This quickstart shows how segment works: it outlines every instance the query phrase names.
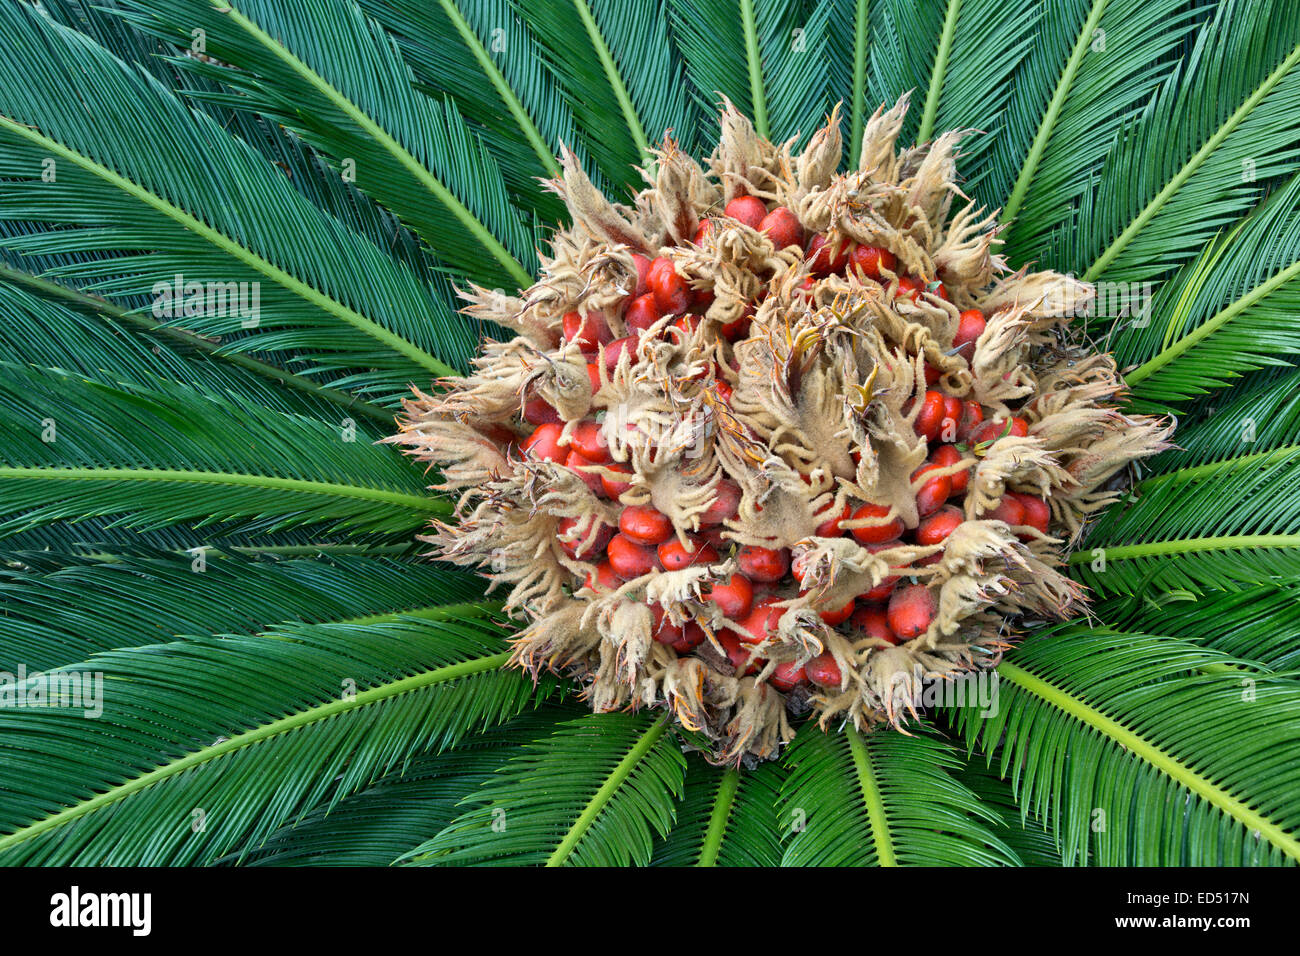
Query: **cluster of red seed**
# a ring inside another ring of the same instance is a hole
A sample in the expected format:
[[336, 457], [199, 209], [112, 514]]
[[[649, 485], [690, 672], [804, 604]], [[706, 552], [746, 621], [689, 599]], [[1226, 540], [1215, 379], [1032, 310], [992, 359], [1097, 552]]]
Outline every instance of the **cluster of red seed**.
[[[930, 459], [911, 476], [921, 523], [908, 531], [894, 508], [873, 503], [847, 504], [815, 529], [820, 538], [850, 534], [872, 553], [906, 544], [938, 546], [965, 520], [962, 504], [977, 456], [1004, 435], [1025, 436], [1029, 426], [1024, 418], [995, 419], [980, 403], [951, 396], [936, 388], [940, 372], [925, 364], [927, 386], [914, 428], [930, 445]], [[711, 506], [700, 517], [700, 529], [684, 546], [668, 517], [648, 505], [623, 506], [616, 528], [605, 524], [575, 540], [578, 522], [570, 517], [559, 522], [560, 543], [568, 555], [596, 566], [583, 583], [594, 591], [605, 591], [656, 570], [671, 571], [719, 562], [735, 544], [722, 536], [725, 521], [736, 517], [742, 491], [732, 480], [723, 479]], [[714, 293], [692, 290], [669, 258], [632, 255], [638, 271], [637, 287], [624, 300], [622, 319], [630, 335], [615, 340], [602, 312], [569, 312], [563, 316], [563, 337], [586, 355], [593, 393], [601, 389], [601, 364], [612, 375], [621, 355], [657, 325], [661, 334], [694, 333]], [[715, 637], [738, 674], [755, 674], [767, 663], [746, 649], [770, 636], [785, 609], [776, 605], [801, 592], [799, 567], [791, 567], [791, 552], [746, 545], [734, 552], [739, 570], [705, 593], [738, 628], [721, 630]], [[829, 241], [827, 235], [814, 235], [804, 246], [804, 231], [789, 208], [771, 209], [755, 196], [740, 196], [727, 204], [723, 214], [768, 235], [779, 248], [802, 247], [810, 271], [803, 288], [833, 274], [888, 284], [882, 269], [896, 274], [897, 258], [883, 247]], [[536, 428], [517, 447], [522, 454], [568, 466], [600, 497], [617, 502], [630, 485], [619, 478], [631, 468], [612, 459], [600, 423], [591, 418], [578, 422], [563, 445], [564, 422], [555, 408], [540, 397], [525, 400], [522, 418]], [[932, 588], [890, 577], [839, 609], [820, 613], [825, 624], [899, 644], [925, 633], [937, 611]], [[822, 687], [840, 687], [842, 674], [831, 653], [825, 653], [802, 664], [782, 662], [768, 678], [773, 687], [787, 692], [806, 681]], [[1008, 491], [995, 511], [983, 516], [1047, 534], [1050, 512], [1044, 499]], [[675, 625], [655, 606], [654, 639], [685, 656], [704, 644], [708, 636], [697, 621]], [[979, 310], [962, 311], [953, 344], [969, 361], [987, 320]], [[924, 294], [947, 301], [945, 287], [902, 275], [895, 294], [915, 301]], [[754, 302], [741, 318], [719, 328], [729, 342], [746, 337]], [[728, 406], [732, 389], [719, 373], [711, 386], [716, 401]], [[721, 223], [705, 218], [693, 238], [698, 245]], [[938, 562], [941, 552], [917, 563]], [[950, 471], [963, 460], [966, 470]]]

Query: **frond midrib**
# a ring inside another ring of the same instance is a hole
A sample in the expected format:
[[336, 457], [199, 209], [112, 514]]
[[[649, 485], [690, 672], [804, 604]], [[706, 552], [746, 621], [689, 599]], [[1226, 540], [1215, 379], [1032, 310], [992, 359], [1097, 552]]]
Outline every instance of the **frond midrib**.
[[[11, 833], [0, 837], [0, 852], [123, 799], [178, 774], [244, 748], [360, 708], [431, 686], [473, 676], [503, 667], [509, 661], [510, 651], [501, 652], [433, 669], [423, 673], [377, 685], [355, 694], [308, 708], [204, 747]], [[369, 622], [415, 615], [427, 618], [467, 618], [474, 612], [487, 613], [487, 607], [474, 605], [444, 605], [441, 609], [431, 608], [424, 612], [404, 612], [368, 617]]]
[[877, 861], [880, 866], [898, 866], [892, 835], [889, 828], [883, 799], [866, 743], [855, 726], [845, 725], [844, 732], [848, 740], [860, 791], [867, 809], [872, 835], [877, 851]]
[[439, 376], [456, 375], [455, 370], [427, 352], [369, 318], [306, 283], [159, 195], [41, 132], [4, 115], [0, 115], [0, 127], [58, 155], [138, 200], [289, 291], [348, 324]]
[[998, 666], [998, 674], [1038, 699], [1105, 736], [1115, 744], [1136, 755], [1161, 772], [1235, 820], [1248, 830], [1257, 832], [1294, 859], [1300, 860], [1300, 843], [1281, 828], [1143, 737], [1102, 713], [1067, 691], [1010, 662], [1004, 661]]

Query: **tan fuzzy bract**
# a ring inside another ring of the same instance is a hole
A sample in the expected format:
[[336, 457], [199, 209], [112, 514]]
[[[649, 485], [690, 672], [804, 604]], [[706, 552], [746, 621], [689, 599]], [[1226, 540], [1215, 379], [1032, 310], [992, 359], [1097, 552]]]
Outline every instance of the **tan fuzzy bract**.
[[[511, 663], [534, 674], [550, 669], [574, 678], [594, 710], [666, 708], [717, 763], [772, 759], [808, 711], [829, 731], [846, 719], [863, 729], [904, 726], [920, 712], [925, 683], [996, 665], [1022, 621], [1063, 617], [1081, 610], [1087, 595], [1061, 568], [1091, 516], [1119, 495], [1125, 467], [1168, 446], [1171, 423], [1122, 411], [1123, 382], [1111, 357], [1095, 353], [1070, 323], [1091, 303], [1091, 287], [1056, 272], [1011, 271], [998, 252], [996, 214], [962, 193], [955, 170], [960, 131], [902, 150], [896, 143], [908, 105], [906, 97], [866, 123], [856, 171], [836, 173], [843, 145], [836, 113], [800, 154], [759, 137], [747, 118], [725, 103], [718, 149], [699, 163], [665, 140], [643, 189], [628, 205], [603, 197], [568, 150], [552, 189], [567, 202], [572, 225], [556, 232], [536, 285], [512, 295], [471, 287], [466, 312], [519, 333], [512, 342], [487, 344], [468, 376], [441, 381], [407, 401], [396, 441], [437, 474], [431, 487], [456, 496], [456, 514], [426, 537], [441, 559], [483, 571], [519, 623]], [[718, 558], [614, 581], [596, 573], [603, 544], [630, 505], [647, 505], [671, 519], [672, 541], [691, 554], [711, 545]], [[875, 274], [814, 271], [803, 247], [778, 248], [769, 236], [723, 214], [726, 203], [740, 195], [793, 211], [807, 239], [821, 233], [835, 251], [875, 245], [895, 257]], [[758, 588], [777, 607], [774, 626], [734, 654], [746, 622], [730, 619], [708, 595], [742, 567], [746, 546], [783, 551], [797, 574]], [[929, 589], [935, 610], [924, 631], [898, 644], [823, 618], [896, 581]], [[981, 442], [945, 436], [957, 463], [916, 477], [941, 439], [917, 433], [927, 390], [977, 405], [986, 422], [1022, 419], [1027, 434], [998, 433]], [[636, 256], [666, 258], [690, 290], [689, 321], [668, 314], [638, 335], [623, 320], [639, 281]], [[526, 404], [555, 413], [562, 455], [595, 422], [610, 461], [573, 468], [524, 453]], [[918, 492], [936, 474], [946, 482], [967, 475], [956, 529], [938, 545], [917, 542]], [[615, 362], [610, 344], [566, 342], [561, 319], [568, 312], [599, 315], [613, 337], [631, 342]], [[1007, 524], [999, 507], [1011, 493], [1044, 499], [1051, 513], [1048, 531]], [[839, 685], [778, 687], [778, 668], [797, 668], [817, 656], [839, 667]], [[960, 313], [979, 309], [987, 323], [971, 348], [954, 344]], [[887, 517], [847, 518], [831, 537], [818, 534], [827, 518], [869, 504], [888, 509]], [[898, 518], [906, 529], [900, 539], [869, 546], [855, 538]], [[714, 504], [739, 489], [737, 512], [714, 521]], [[616, 501], [600, 485], [601, 476], [629, 485]], [[921, 292], [904, 296], [904, 282], [921, 283]]]

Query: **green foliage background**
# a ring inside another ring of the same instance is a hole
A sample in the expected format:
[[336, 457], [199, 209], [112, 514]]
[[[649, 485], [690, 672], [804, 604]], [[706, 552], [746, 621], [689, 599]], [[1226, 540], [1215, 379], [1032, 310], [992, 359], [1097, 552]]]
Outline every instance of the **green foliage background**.
[[[235, 864], [1282, 864], [1300, 860], [1300, 370], [1300, 4], [1293, 0], [263, 0], [18, 0], [0, 6], [0, 666], [104, 675], [104, 711], [0, 707], [0, 863]], [[1145, 465], [1128, 499], [1101, 518], [1071, 568], [1096, 594], [1092, 617], [1034, 631], [1002, 664], [999, 716], [940, 708], [912, 735], [805, 728], [779, 762], [741, 773], [707, 767], [656, 714], [591, 716], [557, 681], [532, 682], [504, 666], [509, 628], [476, 579], [423, 560], [413, 535], [451, 505], [424, 492], [425, 477], [382, 438], [409, 386], [464, 369], [485, 334], [457, 314], [454, 285], [527, 286], [562, 207], [539, 186], [564, 142], [611, 195], [627, 197], [647, 148], [668, 130], [697, 156], [713, 147], [719, 93], [774, 138], [807, 137], [841, 101], [848, 163], [869, 113], [912, 90], [906, 139], [972, 127], [961, 162], [968, 193], [1002, 212], [1008, 258], [1111, 282], [1152, 282], [1150, 322], [1094, 317], [1088, 330], [1127, 367], [1133, 408], [1179, 416], [1178, 447]], [[225, 317], [155, 318], [150, 290], [180, 272], [190, 279], [260, 282], [262, 323], [246, 330]]]

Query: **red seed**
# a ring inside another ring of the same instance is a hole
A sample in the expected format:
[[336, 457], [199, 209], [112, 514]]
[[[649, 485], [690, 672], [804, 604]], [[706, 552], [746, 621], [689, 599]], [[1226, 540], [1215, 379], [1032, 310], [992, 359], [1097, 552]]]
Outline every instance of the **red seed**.
[[965, 442], [969, 441], [972, 433], [984, 420], [983, 408], [978, 401], [971, 400], [962, 401], [962, 410], [957, 433], [958, 440]]
[[[938, 447], [931, 456], [931, 462], [945, 469], [957, 464], [962, 460], [962, 454], [954, 445], [946, 444]], [[970, 478], [970, 468], [949, 476], [952, 494], [961, 494], [965, 492], [968, 486]]]
[[551, 404], [540, 398], [535, 398], [525, 403], [523, 410], [523, 417], [526, 422], [533, 425], [541, 425], [551, 423], [563, 423], [558, 412]]
[[757, 546], [745, 545], [738, 551], [737, 560], [740, 570], [753, 581], [763, 583], [773, 583], [779, 581], [788, 572], [790, 558], [788, 549], [770, 549]]
[[614, 534], [607, 547], [608, 560], [615, 573], [624, 580], [629, 580], [649, 573], [656, 569], [656, 556], [653, 549], [637, 544], [622, 534]]
[[810, 264], [811, 270], [817, 276], [824, 277], [834, 273], [842, 273], [847, 266], [849, 258], [849, 243], [841, 238], [836, 238], [837, 247], [833, 252], [826, 235], [819, 234], [813, 236], [808, 245], [805, 257]]
[[722, 524], [726, 520], [736, 517], [741, 499], [741, 490], [735, 482], [728, 479], [721, 479], [715, 489], [715, 496], [713, 500], [699, 516], [700, 526], [709, 526]]
[[616, 589], [621, 583], [609, 560], [599, 562], [593, 571], [588, 573], [586, 577], [586, 587], [599, 591]]
[[986, 320], [982, 312], [976, 309], [968, 309], [959, 314], [958, 325], [954, 338], [954, 345], [958, 351], [968, 362], [972, 360], [976, 341], [986, 328]]
[[[877, 525], [853, 528], [850, 533], [862, 544], [877, 544], [891, 541], [901, 535], [905, 527], [901, 519], [897, 517]], [[891, 509], [885, 506], [868, 503], [861, 506], [851, 515], [854, 521], [870, 518], [881, 519], [886, 517]]]
[[964, 521], [964, 515], [961, 510], [953, 506], [945, 506], [920, 522], [915, 534], [915, 540], [918, 545], [933, 545], [941, 543], [959, 527]]
[[[843, 533], [840, 527], [841, 522], [849, 519], [852, 514], [852, 506], [846, 503], [838, 514], [821, 522], [815, 529], [815, 535], [821, 537], [836, 537]], [[834, 504], [833, 501], [817, 512], [818, 516], [825, 514], [833, 510]]]
[[985, 514], [985, 518], [993, 520], [1000, 520], [1006, 522], [1009, 526], [1014, 527], [1027, 524], [1025, 509], [1019, 500], [1011, 493], [1007, 493], [1003, 497], [996, 508]]
[[924, 585], [915, 584], [906, 586], [895, 591], [888, 604], [887, 619], [890, 627], [901, 640], [910, 640], [925, 632], [929, 627], [937, 610], [936, 600], [932, 591]]
[[944, 396], [944, 410], [937, 437], [945, 442], [952, 442], [956, 440], [960, 424], [962, 409], [962, 401], [954, 396]]
[[759, 231], [768, 235], [777, 249], [802, 245], [803, 237], [803, 229], [794, 213], [786, 207], [777, 207], [762, 220], [758, 227]]
[[928, 441], [932, 441], [938, 437], [943, 421], [945, 413], [945, 396], [937, 390], [927, 390], [923, 396], [920, 410], [913, 424], [914, 429], [917, 435], [923, 437]]
[[942, 373], [936, 368], [928, 362], [923, 363], [923, 371], [925, 382], [927, 386], [932, 386], [942, 377]]
[[595, 463], [605, 463], [611, 460], [607, 442], [600, 424], [593, 420], [584, 420], [576, 425], [570, 437], [571, 447], [589, 461]]
[[[602, 489], [607, 497], [616, 500], [633, 485], [629, 482], [624, 482], [602, 473], [601, 478]], [[628, 465], [620, 463], [613, 463], [606, 466], [610, 470], [622, 474], [632, 474], [632, 469]]]
[[738, 573], [733, 573], [728, 581], [714, 583], [706, 594], [706, 599], [716, 604], [725, 616], [734, 621], [740, 621], [748, 615], [753, 606], [753, 587], [748, 578]]
[[931, 464], [919, 468], [912, 476], [912, 486], [918, 488], [916, 495], [918, 514], [923, 517], [937, 511], [952, 493], [951, 479], [945, 475], [924, 479], [925, 474], [938, 470], [940, 466]]
[[655, 641], [671, 646], [682, 639], [684, 635], [682, 626], [673, 624], [667, 617], [662, 607], [656, 604], [651, 606], [652, 620], [652, 634]]
[[740, 196], [731, 200], [724, 208], [724, 214], [741, 222], [757, 230], [768, 214], [765, 204], [755, 197], [747, 196]]
[[1009, 421], [1005, 419], [996, 419], [984, 422], [971, 431], [970, 439], [972, 443], [993, 442], [1002, 437], [1024, 437], [1028, 435], [1028, 424], [1025, 419], [1018, 417], [1012, 417]]
[[654, 295], [649, 292], [632, 300], [624, 316], [624, 321], [629, 332], [642, 333], [648, 329], [662, 317], [656, 304]]
[[605, 367], [608, 375], [612, 376], [619, 362], [620, 358], [624, 352], [631, 352], [631, 360], [634, 365], [636, 358], [635, 351], [638, 339], [637, 335], [632, 335], [615, 340], [603, 349]]
[[682, 629], [682, 636], [671, 645], [680, 654], [685, 654], [705, 641], [706, 635], [702, 627], [696, 621], [687, 621]]
[[851, 599], [842, 608], [819, 612], [819, 616], [823, 622], [832, 627], [837, 626], [850, 618], [854, 611], [856, 606], [856, 599]]
[[768, 595], [754, 603], [753, 607], [740, 623], [740, 628], [734, 632], [739, 640], [748, 644], [757, 644], [767, 639], [769, 635], [776, 631], [779, 621], [785, 612], [785, 608], [773, 606], [783, 600], [775, 595]]
[[805, 666], [794, 661], [779, 662], [768, 679], [771, 684], [780, 691], [787, 692], [792, 690], [800, 683], [806, 679], [806, 673]]
[[667, 571], [677, 571], [688, 567], [705, 565], [717, 562], [719, 558], [718, 552], [710, 545], [701, 539], [692, 539], [690, 550], [679, 540], [674, 538], [658, 545], [657, 554], [661, 566]]
[[881, 268], [894, 272], [897, 261], [893, 253], [883, 247], [859, 245], [855, 244], [850, 251], [849, 262], [849, 268], [850, 274], [859, 272], [867, 278], [875, 280], [881, 279]]
[[691, 291], [685, 279], [676, 272], [671, 259], [660, 257], [653, 260], [647, 279], [649, 289], [661, 314], [678, 314], [684, 312], [691, 302]]
[[839, 687], [842, 681], [842, 675], [840, 667], [828, 651], [812, 659], [805, 666], [805, 672], [809, 680], [813, 683], [826, 688]]
[[558, 444], [564, 427], [558, 423], [547, 423], [539, 426], [520, 444], [521, 451], [530, 458], [562, 463], [569, 453], [567, 448]]
[[755, 673], [759, 670], [764, 660], [754, 656], [752, 652], [743, 646], [739, 637], [735, 632], [725, 630], [718, 633], [718, 641], [738, 675], [746, 675]]
[[904, 276], [899, 279], [895, 296], [897, 298], [907, 298], [914, 302], [916, 302], [921, 292], [924, 288], [924, 284], [915, 278], [908, 276]]
[[714, 221], [706, 218], [700, 221], [692, 241], [696, 245], [703, 245], [708, 238], [713, 234], [715, 227]]
[[673, 535], [673, 527], [670, 519], [652, 507], [639, 505], [625, 507], [619, 517], [619, 529], [631, 542], [645, 546], [653, 546], [665, 541]]
[[1009, 495], [1019, 502], [1024, 512], [1024, 519], [1022, 523], [1034, 528], [1042, 533], [1047, 534], [1051, 516], [1050, 507], [1045, 499], [1027, 494], [1010, 492]]
[[568, 539], [578, 523], [577, 519], [565, 517], [557, 521], [557, 536], [562, 549], [571, 557], [582, 560], [590, 560], [602, 554], [614, 534], [614, 528], [600, 522], [589, 544], [584, 547], [582, 543], [591, 533], [590, 527], [578, 538]]
[[587, 470], [596, 464], [588, 459], [575, 449], [568, 453], [563, 464], [579, 476], [593, 493], [598, 495], [604, 492], [600, 477], [592, 471]]
[[635, 298], [644, 295], [648, 291], [647, 278], [651, 264], [651, 260], [647, 257], [638, 253], [632, 253], [631, 257], [634, 263], [637, 273], [637, 283], [631, 297]]
[[613, 337], [605, 318], [599, 311], [587, 311], [584, 316], [575, 311], [564, 313], [562, 321], [565, 341], [576, 342], [583, 352], [595, 352], [599, 345], [609, 343]]
[[874, 637], [895, 645], [901, 642], [888, 623], [886, 611], [883, 607], [873, 604], [861, 606], [854, 612], [850, 620], [852, 626], [864, 632], [869, 636]]

